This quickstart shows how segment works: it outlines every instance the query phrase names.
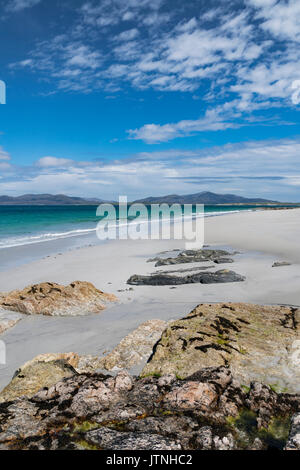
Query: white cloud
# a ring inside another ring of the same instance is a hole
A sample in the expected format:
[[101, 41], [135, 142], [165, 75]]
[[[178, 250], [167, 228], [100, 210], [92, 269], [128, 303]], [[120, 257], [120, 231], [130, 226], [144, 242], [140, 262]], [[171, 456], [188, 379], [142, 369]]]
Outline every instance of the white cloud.
[[50, 156], [46, 156], [41, 158], [36, 162], [36, 165], [42, 168], [57, 167], [67, 167], [71, 164], [73, 163], [71, 159], [58, 158]]
[[66, 63], [66, 67], [73, 67], [73, 66], [85, 69], [86, 68], [94, 69], [98, 68], [100, 64], [101, 56], [99, 52], [95, 51], [91, 51], [88, 47], [84, 45], [71, 44], [66, 47], [65, 51]]
[[[290, 140], [251, 142], [241, 144], [229, 144], [218, 147], [190, 150], [174, 149], [163, 151], [143, 152], [126, 159], [81, 162], [67, 159], [58, 159], [54, 157], [45, 157], [50, 160], [41, 159], [32, 167], [11, 167], [9, 177], [5, 178], [5, 171], [0, 180], [0, 193], [19, 194], [29, 192], [53, 192], [54, 187], [56, 192], [81, 196], [90, 196], [108, 199], [117, 199], [119, 194], [127, 194], [130, 200], [150, 195], [158, 195], [174, 193], [174, 184], [176, 184], [176, 193], [185, 194], [207, 190], [224, 193], [234, 188], [236, 193], [247, 196], [264, 196], [269, 198], [296, 201], [299, 197], [300, 165], [299, 155], [300, 151], [300, 140]], [[257, 180], [262, 182], [253, 184]]]
[[135, 38], [139, 35], [139, 32], [137, 28], [131, 28], [133, 29], [126, 30], [124, 31], [114, 38], [115, 40], [120, 41], [129, 41]]
[[263, 19], [262, 27], [267, 31], [278, 37], [300, 42], [300, 4], [299, 0], [250, 0], [250, 2], [253, 6], [258, 8], [257, 15], [258, 18]]
[[98, 27], [106, 27], [111, 25], [115, 25], [124, 21], [132, 21], [133, 19], [140, 20], [141, 18], [140, 14], [143, 12], [144, 16], [146, 11], [154, 12], [159, 9], [164, 2], [164, 0], [127, 0], [125, 3], [124, 0], [99, 0], [95, 2], [87, 2], [80, 8], [83, 15], [83, 19], [86, 24]]
[[[241, 117], [241, 113], [238, 109], [241, 105], [241, 101], [233, 101], [217, 107], [213, 109], [208, 109], [205, 113], [203, 117], [195, 120], [183, 120], [176, 123], [170, 123], [162, 125], [154, 124], [147, 124], [138, 129], [130, 130], [128, 131], [130, 138], [137, 140], [142, 140], [150, 144], [161, 142], [166, 142], [179, 137], [184, 137], [195, 133], [207, 131], [216, 131], [241, 127], [242, 126], [250, 123], [244, 120], [236, 119]], [[244, 107], [248, 107], [245, 103]]]
[[10, 156], [0, 145], [0, 160], [6, 160], [6, 161], [10, 160]]
[[13, 12], [18, 12], [27, 8], [30, 8], [38, 4], [42, 0], [10, 0], [7, 4], [5, 8], [6, 11]]

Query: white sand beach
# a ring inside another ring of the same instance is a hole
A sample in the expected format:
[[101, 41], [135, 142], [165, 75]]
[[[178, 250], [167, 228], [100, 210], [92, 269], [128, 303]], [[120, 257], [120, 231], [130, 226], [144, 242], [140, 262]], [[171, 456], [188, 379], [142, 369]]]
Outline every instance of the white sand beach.
[[[26, 316], [14, 327], [0, 336], [7, 346], [7, 364], [0, 367], [0, 389], [9, 382], [14, 372], [20, 365], [41, 353], [73, 351], [82, 354], [95, 354], [100, 356], [114, 347], [125, 336], [145, 320], [157, 318], [167, 320], [179, 318], [185, 315], [199, 303], [220, 301], [249, 302], [265, 304], [277, 304], [300, 305], [300, 249], [299, 245], [300, 225], [300, 209], [288, 210], [244, 212], [205, 219], [205, 243], [215, 248], [226, 248], [231, 251], [239, 251], [233, 264], [213, 266], [212, 270], [229, 269], [246, 277], [245, 282], [204, 285], [200, 284], [182, 285], [172, 288], [168, 286], [135, 286], [131, 292], [126, 282], [132, 274], [149, 274], [159, 270], [175, 269], [169, 266], [155, 269], [154, 263], [147, 263], [148, 259], [165, 250], [184, 249], [184, 242], [176, 240], [150, 241], [113, 241], [49, 256], [0, 273], [0, 292], [19, 289], [34, 283], [49, 281], [67, 284], [75, 280], [90, 281], [99, 289], [117, 295], [120, 302], [97, 315], [59, 318], [55, 317]], [[276, 261], [289, 261], [291, 266], [271, 267]], [[178, 268], [193, 268], [192, 264], [178, 266]], [[204, 262], [202, 266], [213, 265]]]

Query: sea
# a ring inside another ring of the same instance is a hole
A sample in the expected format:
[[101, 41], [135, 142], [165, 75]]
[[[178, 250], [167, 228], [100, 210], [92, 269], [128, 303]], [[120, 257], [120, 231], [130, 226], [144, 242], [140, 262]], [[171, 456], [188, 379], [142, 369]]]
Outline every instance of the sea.
[[[88, 234], [90, 242], [96, 238], [96, 231], [97, 225], [101, 218], [97, 216], [97, 206], [89, 205], [36, 206], [4, 205], [0, 207], [0, 254], [2, 249], [31, 245], [35, 245], [56, 240], [66, 240], [75, 237], [78, 241], [82, 236], [84, 240]], [[259, 210], [270, 206], [262, 205], [231, 205], [204, 205], [204, 217], [218, 216], [245, 211], [250, 211]], [[134, 222], [134, 217], [124, 220], [120, 218], [119, 213], [118, 206], [116, 206], [116, 225], [122, 225]], [[147, 205], [147, 209], [150, 215], [151, 207]], [[193, 210], [196, 217], [196, 205]]]

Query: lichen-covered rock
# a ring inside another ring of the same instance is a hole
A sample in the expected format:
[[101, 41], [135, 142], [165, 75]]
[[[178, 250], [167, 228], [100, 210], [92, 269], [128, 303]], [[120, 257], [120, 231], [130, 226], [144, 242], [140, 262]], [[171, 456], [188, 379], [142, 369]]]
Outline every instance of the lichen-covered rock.
[[203, 367], [228, 365], [241, 384], [248, 385], [254, 380], [269, 384], [280, 390], [287, 390], [293, 392], [300, 392], [300, 309], [277, 306], [265, 306], [246, 304], [201, 304], [197, 307], [186, 317], [170, 323], [159, 341], [155, 346], [151, 358], [143, 370], [142, 375], [155, 374], [176, 374], [180, 377], [184, 378]]
[[202, 410], [208, 410], [215, 402], [218, 398], [218, 394], [216, 389], [214, 385], [212, 384], [193, 382], [195, 381], [189, 381], [181, 385], [177, 388], [175, 388], [164, 397], [164, 403], [166, 407], [170, 407], [179, 411], [184, 410], [192, 410], [196, 408]]
[[[103, 366], [98, 357], [90, 355], [84, 355], [80, 356], [76, 353], [70, 352], [68, 353], [52, 353], [42, 354], [37, 356], [20, 367], [16, 372], [12, 380], [9, 384], [0, 394], [0, 402], [7, 401], [23, 395], [30, 397], [42, 388], [47, 387], [57, 382], [61, 378], [75, 374], [92, 373]], [[51, 368], [42, 364], [52, 363]]]
[[78, 361], [74, 367], [78, 373], [87, 373], [96, 371], [96, 370], [101, 368], [101, 365], [99, 357], [91, 355], [83, 355], [78, 357]]
[[285, 450], [300, 450], [300, 413], [296, 413], [292, 418], [291, 422], [291, 426], [289, 435]]
[[86, 432], [85, 439], [88, 444], [93, 444], [105, 450], [128, 450], [132, 451], [137, 450], [180, 450], [181, 446], [178, 441], [169, 439], [162, 436], [149, 433], [144, 433], [120, 432], [105, 428], [104, 428]]
[[28, 361], [21, 366], [18, 371], [21, 372], [25, 371], [28, 367], [33, 365], [33, 364], [45, 362], [46, 363], [57, 361], [64, 361], [75, 369], [76, 369], [79, 363], [80, 356], [77, 353], [71, 352], [67, 353], [51, 353], [41, 354], [33, 358], [32, 360]]
[[148, 359], [152, 351], [154, 345], [159, 339], [162, 333], [167, 326], [167, 322], [160, 320], [149, 320], [127, 335], [116, 347], [113, 351], [108, 354], [98, 362], [98, 368], [107, 370], [128, 369], [139, 364], [144, 360]]
[[97, 289], [89, 282], [74, 281], [70, 285], [65, 286], [55, 283], [47, 282], [30, 286], [22, 290], [16, 290], [6, 294], [2, 294], [0, 298], [0, 308], [30, 315], [37, 315], [39, 314], [51, 316], [72, 316], [83, 315], [91, 313], [98, 313], [104, 309], [108, 303], [117, 301], [117, 298], [112, 294], [105, 293]]
[[73, 358], [62, 354], [60, 359], [51, 358], [51, 355], [44, 355], [50, 357], [44, 359], [42, 358], [31, 361], [26, 364], [17, 371], [11, 381], [0, 394], [0, 402], [10, 401], [14, 400], [18, 397], [24, 396], [31, 397], [44, 387], [49, 387], [65, 377], [69, 377], [77, 373], [71, 364]]
[[[190, 450], [199, 449], [214, 450], [249, 449], [271, 449], [288, 447], [287, 442], [291, 416], [300, 412], [300, 395], [278, 394], [269, 387], [256, 383], [251, 384], [248, 390], [238, 385], [228, 367], [202, 369], [186, 380], [180, 380], [173, 376], [136, 378], [124, 371], [120, 372], [114, 377], [97, 373], [74, 375], [65, 378], [54, 385], [42, 389], [31, 398], [21, 397], [9, 402], [0, 403], [0, 449], [44, 450], [72, 449], [143, 450]], [[293, 434], [295, 418], [292, 423], [290, 438]], [[52, 362], [44, 363], [44, 367], [52, 367]]]

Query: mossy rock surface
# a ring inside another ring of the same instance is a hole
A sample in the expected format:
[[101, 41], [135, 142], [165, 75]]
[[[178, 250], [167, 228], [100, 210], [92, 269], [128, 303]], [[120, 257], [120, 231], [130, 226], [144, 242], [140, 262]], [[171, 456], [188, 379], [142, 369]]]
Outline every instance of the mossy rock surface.
[[300, 392], [300, 309], [281, 306], [267, 306], [239, 303], [218, 303], [216, 304], [200, 304], [186, 317], [171, 323], [162, 335], [141, 375], [173, 373], [183, 378], [192, 374], [201, 368], [228, 365], [241, 384], [248, 385], [254, 380], [267, 384], [271, 384], [278, 391]]

